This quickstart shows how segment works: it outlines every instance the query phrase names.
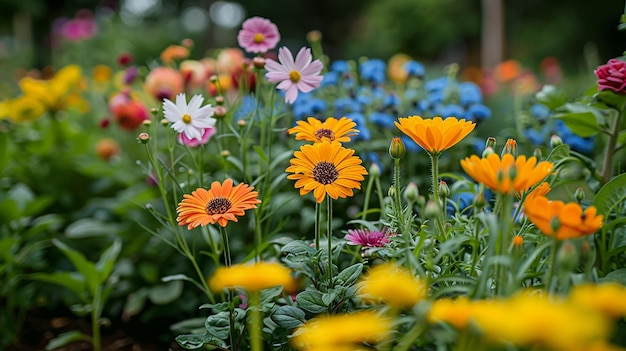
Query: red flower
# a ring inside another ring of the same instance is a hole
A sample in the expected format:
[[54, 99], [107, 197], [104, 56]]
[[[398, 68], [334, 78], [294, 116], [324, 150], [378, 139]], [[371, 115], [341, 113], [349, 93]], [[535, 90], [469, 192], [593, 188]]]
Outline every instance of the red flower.
[[149, 119], [149, 114], [147, 108], [140, 102], [131, 100], [127, 102], [117, 105], [112, 109], [112, 111], [115, 121], [119, 124], [122, 129], [127, 130], [134, 130], [142, 125], [143, 121]]
[[610, 59], [607, 64], [599, 66], [594, 72], [597, 77], [598, 90], [602, 91], [605, 90], [611, 90], [618, 93], [626, 94], [626, 62], [618, 59]]

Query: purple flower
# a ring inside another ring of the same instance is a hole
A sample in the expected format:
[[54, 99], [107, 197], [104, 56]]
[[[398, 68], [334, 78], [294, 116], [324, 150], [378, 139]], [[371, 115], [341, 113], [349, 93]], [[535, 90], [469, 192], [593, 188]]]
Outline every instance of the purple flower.
[[594, 72], [597, 77], [598, 90], [602, 91], [605, 90], [611, 90], [617, 93], [626, 93], [626, 62], [618, 59], [610, 59], [607, 64], [599, 66]]
[[344, 237], [350, 245], [360, 245], [366, 247], [382, 247], [386, 244], [390, 242], [390, 234], [387, 228], [386, 228], [381, 231], [376, 230], [372, 231], [368, 229], [353, 229], [348, 230], [348, 234]]
[[268, 71], [265, 76], [270, 82], [279, 83], [277, 88], [285, 92], [285, 102], [292, 103], [296, 100], [299, 91], [305, 93], [310, 92], [319, 86], [323, 78], [320, 74], [323, 67], [322, 61], [318, 60], [312, 61], [311, 49], [304, 47], [300, 49], [296, 57], [295, 62], [291, 52], [285, 47], [280, 47], [278, 57], [280, 63], [268, 58], [265, 66]]
[[240, 46], [250, 53], [264, 53], [276, 46], [280, 40], [280, 35], [276, 25], [269, 20], [261, 17], [252, 17], [243, 22], [242, 27], [238, 34], [237, 39]]

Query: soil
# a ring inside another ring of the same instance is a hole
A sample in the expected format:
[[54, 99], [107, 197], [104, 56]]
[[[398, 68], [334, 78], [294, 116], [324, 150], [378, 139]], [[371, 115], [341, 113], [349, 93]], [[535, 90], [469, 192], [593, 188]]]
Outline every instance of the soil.
[[[91, 335], [91, 327], [87, 320], [69, 316], [53, 316], [50, 312], [35, 310], [28, 313], [17, 343], [8, 347], [5, 351], [43, 351], [50, 340], [65, 332], [78, 330], [87, 335]], [[164, 331], [155, 330], [153, 323], [149, 326], [131, 322], [112, 321], [110, 325], [101, 327], [102, 351], [178, 351], [183, 349], [173, 340], [174, 336], [171, 336], [171, 342], [154, 340], [168, 331], [166, 327]], [[87, 351], [92, 350], [91, 344], [84, 341], [77, 341], [57, 349], [53, 351]]]

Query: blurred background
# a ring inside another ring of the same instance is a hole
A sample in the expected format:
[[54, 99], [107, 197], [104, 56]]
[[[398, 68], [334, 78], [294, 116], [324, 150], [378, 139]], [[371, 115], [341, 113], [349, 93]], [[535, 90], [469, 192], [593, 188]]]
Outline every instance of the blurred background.
[[566, 73], [588, 70], [589, 66], [620, 55], [624, 49], [624, 32], [618, 32], [617, 27], [624, 5], [623, 1], [554, 0], [550, 1], [532, 0], [511, 1], [499, 0], [385, 0], [328, 0], [306, 1], [281, 0], [263, 1], [251, 0], [229, 1], [191, 0], [2, 0], [0, 4], [0, 61], [4, 77], [17, 68], [42, 68], [49, 65], [58, 66], [71, 62], [87, 66], [97, 64], [113, 64], [121, 52], [132, 52], [137, 63], [146, 63], [158, 56], [165, 46], [189, 37], [196, 43], [192, 56], [197, 57], [212, 49], [237, 46], [236, 35], [243, 20], [254, 15], [268, 18], [277, 24], [282, 36], [282, 45], [297, 47], [306, 44], [306, 34], [312, 30], [320, 30], [323, 35], [324, 50], [331, 60], [352, 59], [364, 56], [386, 59], [397, 53], [404, 53], [429, 65], [457, 63], [462, 67], [493, 68], [497, 63], [514, 58], [530, 69], [539, 70], [542, 61], [548, 57], [556, 59]]

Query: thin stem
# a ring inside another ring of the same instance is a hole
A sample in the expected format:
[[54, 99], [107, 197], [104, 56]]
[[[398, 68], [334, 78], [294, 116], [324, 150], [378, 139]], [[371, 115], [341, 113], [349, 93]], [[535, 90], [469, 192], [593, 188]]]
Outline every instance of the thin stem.
[[379, 202], [380, 212], [379, 220], [382, 220], [383, 217], [385, 212], [384, 209], [385, 204], [384, 201], [384, 197], [381, 184], [380, 177], [376, 177], [374, 181], [375, 183]]
[[93, 298], [92, 305], [92, 314], [91, 312], [92, 320], [92, 345], [95, 351], [100, 351], [101, 349], [100, 321], [100, 319], [102, 308], [101, 298], [102, 288], [98, 287], [96, 290], [96, 294]]
[[314, 224], [315, 238], [315, 248], [316, 250], [320, 250], [320, 230], [321, 224], [320, 226], [321, 216], [321, 208], [320, 204], [316, 201], [315, 208], [315, 220]]
[[375, 176], [370, 176], [366, 187], [364, 203], [361, 218], [364, 222], [366, 220], [369, 203], [374, 181]]
[[262, 338], [261, 334], [262, 326], [261, 321], [262, 321], [261, 317], [259, 293], [258, 291], [249, 291], [249, 323], [251, 351], [262, 351]]
[[[229, 308], [229, 325], [230, 327], [229, 332], [230, 344], [231, 350], [236, 350], [235, 343], [236, 338], [235, 335], [235, 324], [234, 301], [234, 296], [233, 291], [229, 289], [227, 296], [227, 300]], [[232, 264], [231, 259], [229, 242], [227, 233], [225, 228], [220, 226], [219, 230], [222, 237], [223, 242], [224, 246], [224, 258], [226, 267], [230, 267]]]
[[446, 239], [446, 232], [443, 223], [443, 218], [442, 211], [446, 208], [444, 203], [442, 207], [441, 201], [439, 197], [438, 164], [439, 153], [429, 153], [431, 159], [432, 171], [433, 195], [433, 200], [439, 209], [440, 209], [435, 220], [437, 228], [440, 232], [441, 238]]
[[[514, 198], [514, 194], [501, 194], [500, 196], [502, 207], [500, 214], [500, 220], [498, 234], [498, 240], [496, 248], [496, 255], [502, 257], [506, 256], [506, 251], [509, 245], [512, 241], [512, 210]], [[505, 265], [498, 263], [497, 266], [496, 284], [497, 294], [501, 296], [508, 293], [508, 284], [507, 284], [509, 272]]]
[[327, 238], [328, 244], [327, 242], [328, 252], [328, 276], [329, 288], [333, 288], [333, 282], [332, 269], [333, 265], [332, 258], [332, 200], [330, 196], [331, 195], [327, 195], [326, 202], [327, 200]]
[[400, 159], [395, 157], [394, 162], [394, 201], [395, 213], [396, 217], [400, 223], [404, 224], [402, 206], [401, 207], [400, 180]]
[[223, 251], [224, 256], [225, 264], [226, 267], [230, 267], [232, 264], [231, 258], [230, 251], [229, 241], [226, 229], [225, 228], [220, 226], [219, 228], [220, 234], [221, 234], [224, 246]]
[[606, 147], [604, 154], [602, 173], [601, 173], [604, 183], [606, 183], [611, 179], [612, 173], [612, 163], [615, 152], [619, 131], [620, 120], [624, 112], [620, 112], [618, 115], [611, 123], [609, 138], [607, 142]]
[[551, 249], [551, 260], [549, 272], [546, 281], [549, 294], [553, 293], [557, 285], [553, 283], [554, 277], [556, 271], [557, 259], [558, 250], [560, 243], [556, 236], [551, 239], [553, 240]]

